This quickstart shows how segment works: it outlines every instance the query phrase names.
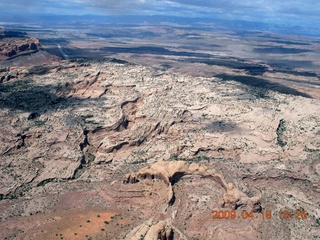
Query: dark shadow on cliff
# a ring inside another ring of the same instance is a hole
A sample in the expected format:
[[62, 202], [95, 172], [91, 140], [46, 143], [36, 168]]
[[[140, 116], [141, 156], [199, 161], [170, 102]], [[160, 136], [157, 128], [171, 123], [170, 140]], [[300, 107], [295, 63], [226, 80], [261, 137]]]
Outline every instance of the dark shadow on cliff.
[[297, 96], [300, 96], [308, 98], [312, 98], [311, 96], [307, 94], [279, 83], [271, 82], [265, 79], [251, 76], [236, 75], [222, 74], [215, 75], [215, 78], [216, 77], [226, 81], [234, 81], [239, 82], [248, 86], [274, 91], [281, 93], [286, 94]]
[[62, 86], [48, 85], [35, 85], [32, 79], [26, 79], [24, 80], [18, 80], [10, 82], [4, 83], [0, 83], [0, 108], [7, 108], [11, 110], [19, 110], [30, 113], [29, 119], [35, 118], [45, 113], [59, 110], [60, 109], [64, 109], [70, 107], [74, 108], [100, 101], [97, 99], [92, 99], [68, 98], [62, 95], [60, 96], [57, 94], [60, 87]]

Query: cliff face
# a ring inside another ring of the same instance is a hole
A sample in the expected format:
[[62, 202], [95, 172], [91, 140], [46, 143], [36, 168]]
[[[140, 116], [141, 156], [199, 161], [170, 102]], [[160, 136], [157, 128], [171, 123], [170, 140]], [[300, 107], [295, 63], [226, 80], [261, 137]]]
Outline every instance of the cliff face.
[[18, 37], [4, 37], [0, 43], [0, 60], [4, 60], [25, 54], [30, 54], [40, 50], [42, 50], [39, 40], [35, 39], [36, 38]]
[[0, 29], [0, 67], [21, 66], [31, 66], [45, 64], [49, 64], [53, 62], [58, 61], [60, 58], [56, 56], [52, 55], [45, 51], [43, 49], [38, 39], [30, 37], [24, 33], [11, 31], [7, 31], [3, 29]]

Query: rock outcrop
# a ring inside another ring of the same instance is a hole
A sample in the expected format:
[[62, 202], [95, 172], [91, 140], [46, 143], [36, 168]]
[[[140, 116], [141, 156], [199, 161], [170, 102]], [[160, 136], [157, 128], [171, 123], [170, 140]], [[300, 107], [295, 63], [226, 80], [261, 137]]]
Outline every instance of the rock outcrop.
[[[60, 57], [51, 54], [45, 51], [40, 43], [41, 42], [37, 39], [29, 36], [25, 33], [14, 31], [7, 31], [3, 29], [0, 29], [0, 66], [8, 67], [19, 66], [34, 66], [46, 64], [50, 64], [60, 60]], [[0, 75], [0, 82], [11, 80], [9, 79], [3, 79], [3, 76]], [[14, 80], [14, 77], [10, 78]], [[7, 78], [11, 77], [5, 76]]]
[[153, 165], [145, 167], [141, 169], [136, 173], [130, 173], [125, 175], [123, 181], [125, 184], [130, 183], [136, 183], [140, 180], [149, 179], [149, 180], [158, 179], [163, 181], [167, 184], [168, 188], [168, 204], [171, 205], [174, 203], [174, 193], [172, 185], [178, 181], [181, 177], [189, 175], [199, 175], [205, 178], [211, 178], [219, 184], [225, 189], [225, 193], [222, 200], [222, 207], [231, 207], [232, 209], [236, 209], [241, 206], [245, 205], [249, 206], [252, 210], [257, 211], [261, 210], [260, 202], [261, 196], [249, 197], [238, 189], [234, 187], [233, 183], [227, 183], [221, 174], [218, 174], [215, 169], [209, 169], [205, 166], [194, 163], [188, 163], [184, 161], [161, 161], [153, 164]]
[[126, 237], [126, 239], [137, 240], [143, 239], [154, 240], [173, 240], [174, 238], [174, 233], [173, 229], [171, 225], [168, 221], [154, 221], [153, 219], [149, 219], [149, 220], [145, 222], [136, 228], [131, 231]]
[[37, 51], [42, 50], [41, 44], [40, 43], [38, 39], [25, 37], [21, 38], [9, 37], [11, 38], [5, 38], [0, 41], [0, 61], [19, 56], [26, 54], [29, 54], [34, 53]]

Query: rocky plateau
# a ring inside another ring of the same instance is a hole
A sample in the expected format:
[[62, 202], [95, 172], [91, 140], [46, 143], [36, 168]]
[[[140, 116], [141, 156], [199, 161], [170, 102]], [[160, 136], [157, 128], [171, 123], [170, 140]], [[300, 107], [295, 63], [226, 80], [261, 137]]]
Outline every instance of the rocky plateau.
[[[33, 38], [3, 38], [0, 44], [0, 143], [1, 184], [0, 195], [0, 226], [2, 239], [220, 239], [320, 239], [320, 114], [320, 98], [291, 94], [281, 91], [247, 85], [224, 76], [203, 77], [161, 70], [111, 58], [98, 61], [78, 60], [68, 61], [62, 60], [43, 51], [39, 42]], [[235, 211], [239, 217], [245, 211], [255, 213], [255, 218], [213, 219], [213, 210], [222, 211]], [[49, 61], [39, 64], [10, 64], [20, 58], [40, 59], [50, 55]], [[293, 216], [300, 208], [309, 213], [306, 219], [297, 219]], [[288, 210], [293, 217], [280, 220], [279, 211]], [[262, 211], [271, 211], [273, 217], [269, 220], [260, 218]]]

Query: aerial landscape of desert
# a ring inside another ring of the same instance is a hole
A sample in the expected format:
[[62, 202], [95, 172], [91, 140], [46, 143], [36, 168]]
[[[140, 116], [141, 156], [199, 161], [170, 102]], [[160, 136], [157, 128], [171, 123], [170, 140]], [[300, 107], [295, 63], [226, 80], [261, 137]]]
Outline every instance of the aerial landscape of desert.
[[278, 28], [247, 27], [230, 21], [205, 22], [201, 21], [180, 22], [161, 18], [161, 22], [151, 22], [149, 18], [141, 23], [131, 22], [107, 22], [68, 17], [63, 21], [52, 20], [29, 22], [0, 20], [0, 158], [1, 162], [0, 223], [1, 239], [127, 239], [131, 240], [208, 239], [320, 239], [320, 37], [315, 33], [310, 35], [284, 32]]

